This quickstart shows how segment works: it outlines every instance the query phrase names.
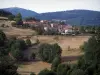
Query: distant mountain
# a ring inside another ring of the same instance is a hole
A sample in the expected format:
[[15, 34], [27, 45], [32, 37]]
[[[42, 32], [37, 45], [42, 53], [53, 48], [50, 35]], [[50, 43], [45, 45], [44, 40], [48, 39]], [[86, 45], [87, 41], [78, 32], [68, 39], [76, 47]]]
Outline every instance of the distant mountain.
[[13, 15], [17, 15], [15, 14], [21, 13], [21, 14], [23, 18], [28, 17], [33, 17], [39, 14], [33, 11], [21, 8], [16, 7], [12, 7], [10, 8], [3, 8], [3, 10], [11, 12]]
[[67, 22], [68, 23], [72, 25], [100, 25], [100, 12], [99, 11], [85, 10], [75, 10], [63, 11], [55, 12], [41, 13], [42, 14], [37, 13], [34, 11], [29, 10], [21, 8], [15, 7], [11, 7], [13, 8], [5, 8], [2, 10], [8, 11], [15, 15], [18, 13], [22, 13], [21, 14], [23, 18], [28, 17], [34, 17], [38, 19], [45, 20], [59, 19], [60, 20], [66, 20]]
[[67, 23], [74, 25], [100, 25], [100, 12], [96, 11], [86, 10], [70, 10], [68, 11], [53, 12], [45, 13], [39, 14], [49, 20], [56, 19], [63, 20], [67, 20]]

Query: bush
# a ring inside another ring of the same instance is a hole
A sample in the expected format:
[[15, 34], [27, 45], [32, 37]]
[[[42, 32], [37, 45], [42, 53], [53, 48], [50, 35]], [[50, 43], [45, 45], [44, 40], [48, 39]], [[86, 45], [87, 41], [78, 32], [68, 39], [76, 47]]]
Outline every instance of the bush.
[[79, 68], [86, 69], [84, 68], [85, 64], [84, 56], [80, 56], [77, 63], [77, 67]]
[[41, 44], [39, 47], [39, 55], [41, 59], [41, 60], [51, 63], [53, 60], [57, 55], [60, 56], [61, 54], [61, 52], [62, 50], [58, 44], [54, 44], [50, 45], [52, 44], [48, 44], [44, 43], [46, 44]]
[[14, 15], [9, 15], [8, 18], [10, 21], [14, 20], [15, 15], [14, 17]]
[[72, 75], [85, 75], [83, 70], [79, 69], [75, 69], [77, 70], [73, 70], [71, 74]]
[[31, 72], [30, 75], [37, 75], [33, 72]]
[[0, 29], [0, 46], [4, 46], [5, 40], [7, 39], [5, 33], [3, 33]]
[[33, 58], [31, 59], [35, 59], [36, 56], [35, 53], [32, 53], [31, 57]]
[[38, 38], [37, 40], [36, 38], [36, 44], [39, 44], [40, 43]]
[[86, 70], [85, 69], [85, 74], [92, 75], [94, 75], [96, 68], [95, 64], [91, 64], [93, 65], [88, 66]]
[[30, 40], [31, 39], [26, 39], [26, 42], [27, 46], [31, 46], [32, 44]]
[[57, 70], [58, 65], [61, 63], [61, 57], [60, 56], [56, 56], [53, 61], [51, 66], [51, 70], [56, 72]]
[[83, 49], [87, 46], [87, 42], [83, 42], [85, 43], [79, 47], [83, 52], [85, 50]]
[[10, 48], [10, 46], [8, 46], [8, 41], [5, 35], [1, 30], [0, 32], [0, 75], [18, 75], [17, 70], [18, 67], [13, 59], [11, 58], [9, 50]]
[[26, 49], [26, 44], [24, 40], [18, 39], [16, 41], [16, 45], [17, 45], [19, 49], [24, 50]]
[[12, 48], [11, 52], [12, 56], [18, 60], [22, 60], [23, 58], [23, 54], [21, 50]]
[[0, 55], [0, 75], [18, 75], [17, 70], [18, 66], [16, 65], [14, 60], [13, 60], [8, 56], [3, 56], [1, 57]]
[[70, 70], [70, 66], [66, 64], [60, 64], [57, 69], [57, 75], [66, 75], [68, 70]]
[[40, 72], [38, 75], [56, 75], [56, 73], [52, 71], [47, 70], [49, 69], [45, 69], [41, 71]]
[[16, 22], [13, 22], [11, 23], [12, 27], [16, 27]]
[[22, 60], [23, 58], [23, 50], [25, 50], [26, 46], [26, 44], [24, 40], [20, 40], [16, 39], [18, 40], [12, 40], [10, 43], [9, 41], [11, 53], [17, 60]]

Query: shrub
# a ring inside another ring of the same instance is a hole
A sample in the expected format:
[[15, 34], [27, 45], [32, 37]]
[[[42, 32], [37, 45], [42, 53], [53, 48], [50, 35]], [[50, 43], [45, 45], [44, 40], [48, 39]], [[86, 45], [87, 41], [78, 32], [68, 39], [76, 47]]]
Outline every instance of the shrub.
[[23, 51], [26, 47], [26, 44], [24, 40], [20, 40], [16, 39], [18, 40], [13, 40], [9, 43], [10, 45], [11, 54], [18, 60], [22, 60], [23, 58]]
[[30, 39], [26, 39], [26, 42], [27, 46], [31, 46], [32, 43], [31, 43]]
[[71, 74], [72, 75], [85, 75], [83, 70], [79, 69], [75, 69], [77, 70], [73, 70]]
[[56, 73], [52, 71], [47, 70], [49, 69], [45, 69], [41, 71], [40, 72], [38, 75], [56, 75]]
[[61, 57], [60, 56], [56, 56], [53, 61], [51, 66], [51, 70], [56, 72], [57, 70], [58, 65], [61, 63]]
[[95, 64], [91, 64], [90, 67], [89, 65], [85, 71], [85, 74], [92, 75], [94, 75], [96, 68]]
[[11, 22], [12, 19], [13, 21], [15, 16], [13, 15], [9, 15], [8, 18]]
[[8, 46], [8, 41], [5, 34], [1, 31], [0, 32], [0, 75], [18, 75], [17, 70], [18, 67], [13, 59], [11, 58], [9, 50], [10, 48], [10, 46]]
[[16, 65], [14, 60], [13, 60], [8, 56], [3, 55], [5, 56], [0, 56], [0, 75], [18, 75], [17, 70], [18, 66]]
[[0, 46], [3, 46], [5, 42], [6, 38], [7, 40], [5, 33], [3, 33], [0, 29]]
[[31, 72], [30, 75], [37, 75], [33, 72]]
[[59, 64], [59, 65], [57, 69], [57, 75], [66, 75], [68, 70], [70, 70], [70, 66], [67, 64]]
[[38, 38], [37, 40], [36, 38], [36, 44], [39, 44], [40, 43]]
[[84, 69], [85, 62], [84, 57], [85, 56], [80, 56], [77, 63], [77, 67], [80, 68]]
[[51, 63], [56, 56], [59, 55], [60, 56], [61, 55], [61, 51], [62, 51], [59, 45], [58, 44], [54, 44], [50, 45], [52, 44], [48, 44], [44, 43], [46, 44], [41, 44], [39, 47], [39, 55], [41, 59], [42, 60], [48, 62], [50, 62]]
[[31, 56], [33, 60], [34, 59], [35, 59], [36, 56], [34, 52], [33, 52]]
[[12, 56], [18, 60], [22, 60], [23, 58], [23, 54], [21, 50], [12, 48], [11, 52]]
[[12, 27], [16, 27], [16, 22], [13, 22], [11, 23]]
[[87, 42], [83, 42], [85, 43], [79, 47], [83, 52], [85, 50], [83, 49], [87, 46]]

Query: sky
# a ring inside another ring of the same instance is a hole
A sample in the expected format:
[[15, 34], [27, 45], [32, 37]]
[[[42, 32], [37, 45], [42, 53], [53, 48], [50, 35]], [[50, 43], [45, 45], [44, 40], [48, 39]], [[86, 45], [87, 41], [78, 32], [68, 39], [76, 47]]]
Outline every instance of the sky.
[[32, 10], [39, 13], [48, 12], [63, 11], [67, 10], [80, 9], [84, 9], [91, 10], [100, 11], [100, 0], [0, 0], [0, 8], [16, 7], [24, 8], [27, 9]]

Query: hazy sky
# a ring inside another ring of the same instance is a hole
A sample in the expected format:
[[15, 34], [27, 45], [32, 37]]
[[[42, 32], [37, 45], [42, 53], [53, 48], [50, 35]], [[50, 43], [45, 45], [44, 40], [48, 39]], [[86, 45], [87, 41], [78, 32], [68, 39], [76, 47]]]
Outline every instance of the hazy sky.
[[86, 9], [100, 11], [100, 0], [0, 0], [0, 8], [15, 7], [19, 7], [32, 10], [37, 12], [40, 13], [45, 12], [60, 11], [66, 10], [79, 9]]

